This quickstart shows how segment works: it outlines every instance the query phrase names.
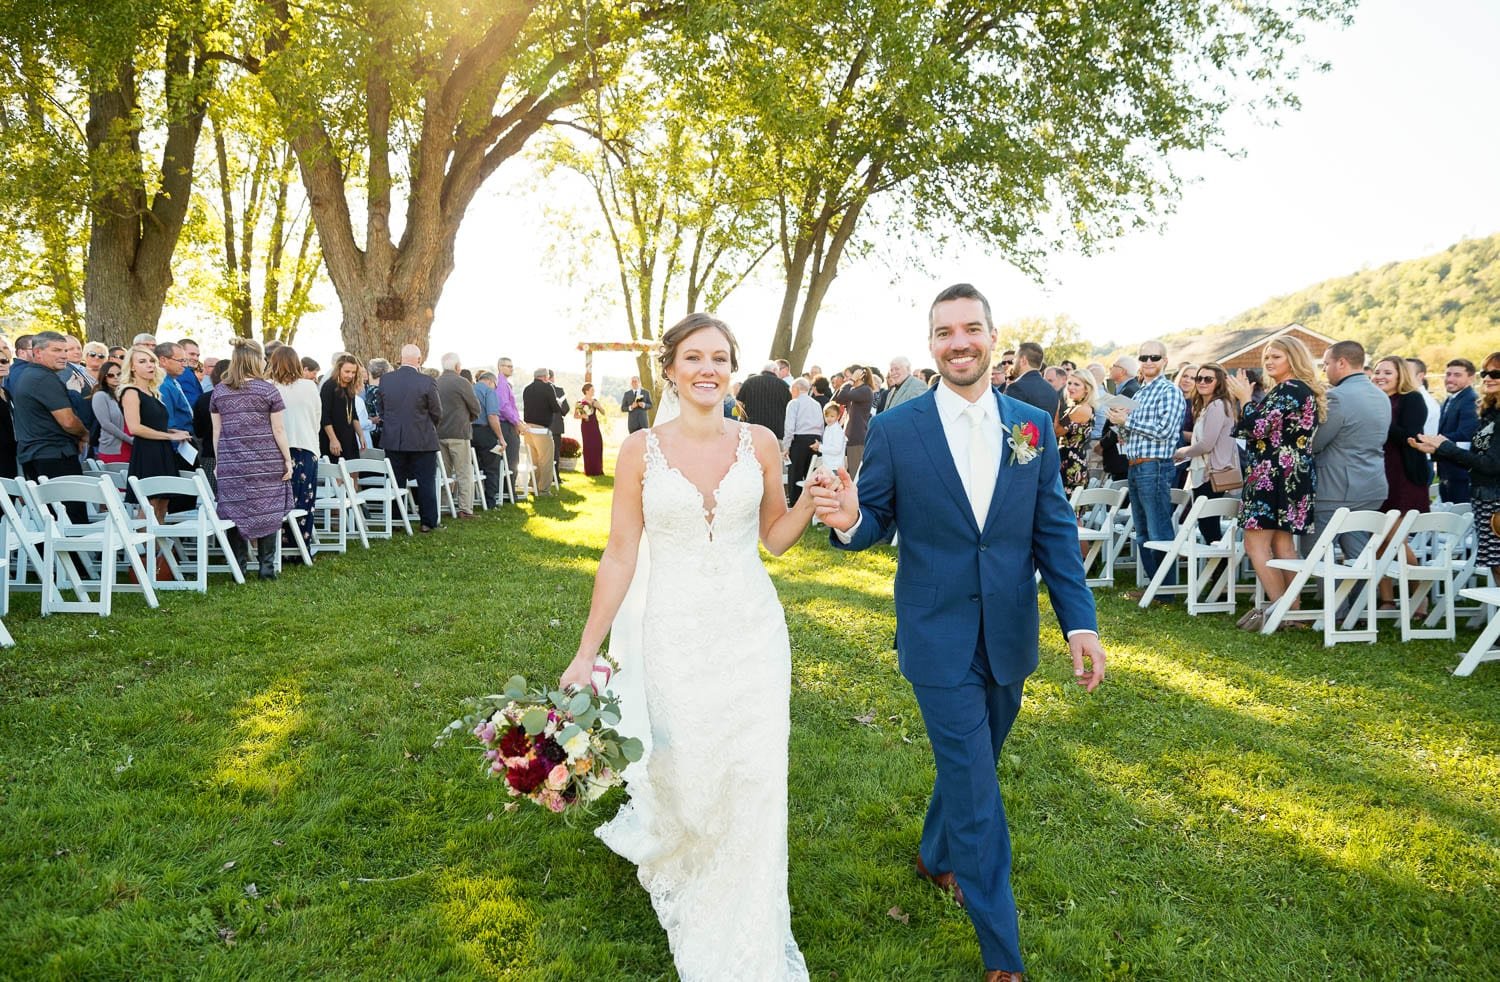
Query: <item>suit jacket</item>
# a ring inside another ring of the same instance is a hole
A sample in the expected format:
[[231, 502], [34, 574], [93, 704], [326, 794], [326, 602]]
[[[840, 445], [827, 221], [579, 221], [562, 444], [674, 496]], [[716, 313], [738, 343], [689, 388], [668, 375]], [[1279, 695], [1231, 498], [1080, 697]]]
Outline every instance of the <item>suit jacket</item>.
[[437, 388], [442, 408], [442, 417], [439, 423], [439, 436], [443, 439], [472, 439], [471, 427], [480, 414], [480, 406], [471, 383], [455, 371], [444, 371], [437, 381]]
[[1005, 395], [1036, 407], [1047, 413], [1051, 418], [1056, 419], [1058, 404], [1058, 393], [1042, 376], [1039, 372], [1033, 369], [1026, 372], [1011, 382], [1005, 391]]
[[[848, 544], [831, 534], [834, 547], [857, 551], [884, 539], [893, 528], [899, 531], [895, 596], [898, 660], [904, 677], [918, 685], [953, 686], [970, 670], [981, 629], [994, 679], [1003, 685], [1023, 679], [1037, 667], [1039, 614], [1034, 573], [1040, 569], [1062, 630], [1097, 629], [1093, 596], [1085, 583], [1074, 514], [1063, 489], [1058, 451], [1051, 418], [1035, 408], [994, 391], [1004, 433], [1017, 424], [1034, 423], [1040, 435], [1042, 452], [1025, 465], [1014, 462], [1008, 438], [1002, 440], [1002, 459], [984, 530], [980, 532], [946, 439], [934, 394], [929, 392], [875, 418], [868, 432], [859, 484], [861, 520]], [[917, 453], [925, 466], [911, 466], [911, 454]]]
[[543, 379], [535, 379], [522, 390], [522, 420], [529, 425], [552, 429], [554, 419], [559, 413], [555, 386]]
[[1374, 508], [1387, 497], [1389, 491], [1384, 468], [1384, 445], [1391, 422], [1390, 400], [1363, 372], [1355, 372], [1327, 390], [1327, 417], [1316, 429], [1309, 448], [1314, 457], [1318, 499], [1335, 503], [1375, 502]]
[[[623, 395], [621, 402], [621, 410], [627, 414], [627, 422], [628, 432], [632, 433], [649, 426], [649, 410], [652, 406], [651, 394], [649, 390], [641, 389], [630, 389]], [[640, 408], [633, 408], [637, 401], [644, 402]]]
[[[1478, 428], [1477, 393], [1470, 387], [1454, 393], [1443, 403], [1439, 423], [1439, 433], [1454, 442], [1471, 442]], [[1467, 483], [1468, 473], [1466, 469], [1444, 460], [1439, 460], [1437, 466], [1440, 477], [1447, 482], [1455, 478]]]
[[383, 410], [382, 423], [382, 450], [401, 452], [424, 452], [439, 450], [437, 426], [442, 417], [442, 409], [436, 381], [414, 367], [402, 366], [382, 376], [380, 384]]
[[551, 386], [554, 399], [555, 411], [549, 427], [554, 437], [561, 437], [564, 432], [566, 420], [571, 406], [565, 395], [565, 390], [561, 387], [554, 384]]
[[779, 440], [783, 437], [785, 409], [791, 398], [789, 386], [773, 373], [761, 372], [745, 380], [742, 384], [738, 397], [740, 403], [744, 406], [750, 423], [764, 426], [771, 430]]
[[886, 395], [881, 412], [888, 412], [907, 402], [919, 397], [927, 392], [928, 388], [918, 375], [912, 374], [899, 385], [893, 389], [886, 390]]

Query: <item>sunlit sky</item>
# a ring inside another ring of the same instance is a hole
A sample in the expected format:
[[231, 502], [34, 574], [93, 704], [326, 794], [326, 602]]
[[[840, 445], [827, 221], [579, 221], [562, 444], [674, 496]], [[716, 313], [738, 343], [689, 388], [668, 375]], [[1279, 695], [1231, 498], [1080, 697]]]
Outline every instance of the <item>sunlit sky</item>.
[[[828, 367], [856, 360], [882, 365], [895, 353], [925, 360], [923, 312], [932, 294], [952, 281], [972, 281], [991, 298], [997, 322], [1068, 314], [1091, 341], [1125, 343], [1215, 323], [1268, 299], [1326, 278], [1438, 251], [1461, 239], [1500, 232], [1500, 56], [1500, 3], [1490, 0], [1365, 0], [1348, 30], [1316, 29], [1309, 33], [1308, 54], [1333, 65], [1327, 74], [1309, 74], [1296, 86], [1304, 107], [1271, 127], [1235, 120], [1226, 139], [1245, 151], [1239, 158], [1207, 154], [1185, 159], [1180, 169], [1193, 179], [1163, 229], [1130, 235], [1100, 256], [1056, 255], [1049, 260], [1046, 282], [1038, 285], [979, 248], [957, 249], [919, 273], [909, 269], [895, 243], [842, 270], [823, 307], [810, 360]], [[504, 352], [524, 371], [539, 364], [574, 372], [583, 367], [577, 341], [628, 339], [626, 323], [612, 297], [588, 296], [613, 273], [602, 243], [590, 270], [573, 276], [545, 255], [576, 251], [578, 239], [558, 232], [546, 208], [567, 207], [591, 221], [582, 187], [546, 187], [522, 160], [503, 164], [477, 198], [460, 234], [456, 267], [437, 310], [431, 350], [457, 350], [468, 364], [487, 363]], [[761, 267], [761, 279], [733, 295], [720, 312], [738, 332], [746, 361], [757, 363], [767, 356], [780, 296], [774, 261]], [[342, 346], [333, 302], [301, 328], [297, 348], [318, 357]], [[629, 375], [629, 355], [598, 356], [595, 371]]]

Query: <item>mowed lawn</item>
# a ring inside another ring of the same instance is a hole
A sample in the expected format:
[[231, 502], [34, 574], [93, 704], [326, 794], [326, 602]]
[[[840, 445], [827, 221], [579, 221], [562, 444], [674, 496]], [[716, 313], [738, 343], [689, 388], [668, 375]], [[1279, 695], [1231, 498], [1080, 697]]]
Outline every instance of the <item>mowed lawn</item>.
[[[434, 751], [431, 742], [465, 695], [496, 691], [512, 673], [553, 680], [574, 650], [606, 528], [610, 482], [570, 477], [561, 496], [291, 570], [278, 583], [216, 584], [209, 596], [166, 594], [157, 612], [126, 596], [110, 619], [68, 614], [40, 620], [37, 594], [17, 595], [8, 623], [20, 644], [0, 655], [0, 977], [26, 978], [673, 979], [667, 943], [629, 866], [592, 838], [590, 820], [569, 824], [526, 804], [514, 811], [462, 741]], [[1044, 612], [1043, 660], [999, 768], [1016, 848], [1014, 879], [1033, 979], [1500, 979], [1500, 665], [1457, 680], [1448, 673], [1467, 641], [1324, 648], [1309, 634], [1247, 637], [1226, 617], [1139, 610], [1108, 593], [1099, 597], [1111, 677], [1092, 697], [1074, 686], [1056, 623]], [[812, 533], [771, 567], [787, 610], [794, 647], [790, 889], [795, 930], [816, 980], [977, 980], [983, 966], [964, 913], [914, 876], [911, 865], [933, 773], [920, 719], [892, 652], [891, 552], [843, 556]], [[714, 685], [714, 666], [735, 653], [704, 649], [702, 685]], [[623, 800], [617, 791], [600, 803], [606, 817]]]

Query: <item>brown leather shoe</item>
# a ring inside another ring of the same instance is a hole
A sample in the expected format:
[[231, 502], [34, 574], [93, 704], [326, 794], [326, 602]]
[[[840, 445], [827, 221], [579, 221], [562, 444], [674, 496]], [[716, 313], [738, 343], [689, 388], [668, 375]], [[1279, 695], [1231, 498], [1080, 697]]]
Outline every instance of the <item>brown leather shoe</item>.
[[1020, 972], [1012, 972], [1004, 970], [988, 970], [985, 975], [985, 982], [1024, 982], [1024, 974]]
[[919, 853], [915, 865], [918, 876], [933, 883], [939, 890], [952, 896], [955, 901], [961, 908], [966, 905], [961, 887], [957, 884], [955, 874], [951, 872], [934, 875], [927, 870]]

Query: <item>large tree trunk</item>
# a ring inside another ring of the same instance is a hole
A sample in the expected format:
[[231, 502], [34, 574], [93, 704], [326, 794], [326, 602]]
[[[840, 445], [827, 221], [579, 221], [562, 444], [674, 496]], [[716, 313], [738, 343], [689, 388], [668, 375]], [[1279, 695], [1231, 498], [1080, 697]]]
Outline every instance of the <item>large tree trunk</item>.
[[168, 40], [165, 64], [165, 100], [174, 113], [168, 125], [155, 181], [156, 193], [149, 199], [142, 161], [139, 126], [140, 114], [133, 63], [125, 59], [112, 73], [102, 73], [91, 79], [86, 137], [96, 173], [112, 175], [114, 182], [94, 187], [85, 292], [87, 337], [111, 345], [129, 345], [135, 334], [155, 332], [172, 278], [171, 261], [189, 208], [196, 146], [205, 117], [207, 84], [191, 66], [192, 37], [175, 33]]

